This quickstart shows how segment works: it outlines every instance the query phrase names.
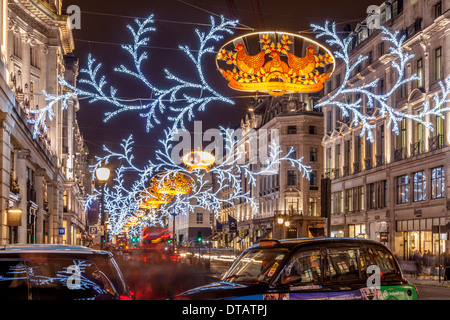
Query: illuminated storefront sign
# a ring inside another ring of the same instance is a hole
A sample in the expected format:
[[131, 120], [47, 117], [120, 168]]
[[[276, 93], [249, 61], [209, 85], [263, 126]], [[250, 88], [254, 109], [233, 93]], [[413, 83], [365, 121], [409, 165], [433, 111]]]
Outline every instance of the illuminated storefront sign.
[[14, 209], [12, 208], [7, 210], [7, 225], [10, 226], [21, 226], [22, 224], [22, 210], [18, 209]]

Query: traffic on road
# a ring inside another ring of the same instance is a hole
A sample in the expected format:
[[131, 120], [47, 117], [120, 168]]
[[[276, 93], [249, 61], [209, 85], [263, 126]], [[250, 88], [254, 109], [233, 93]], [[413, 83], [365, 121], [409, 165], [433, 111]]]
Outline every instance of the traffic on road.
[[145, 246], [128, 247], [123, 245], [116, 247], [108, 247], [109, 251], [70, 245], [8, 245], [0, 248], [0, 298], [4, 300], [222, 300], [230, 299], [261, 300], [385, 300], [450, 299], [450, 287], [444, 282], [436, 286], [422, 283], [415, 285], [415, 279], [404, 275], [398, 262], [389, 250], [380, 243], [371, 240], [332, 238], [307, 238], [283, 240], [268, 239], [239, 253], [231, 250], [224, 250], [219, 254], [206, 248], [194, 247], [174, 249], [170, 243], [158, 242]]

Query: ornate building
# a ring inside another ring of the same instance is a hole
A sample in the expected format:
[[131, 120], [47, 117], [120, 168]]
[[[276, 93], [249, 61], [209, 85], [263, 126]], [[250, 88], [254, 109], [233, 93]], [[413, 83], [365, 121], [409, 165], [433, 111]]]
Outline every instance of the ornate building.
[[32, 125], [27, 121], [35, 116], [28, 111], [46, 106], [43, 90], [52, 94], [59, 94], [65, 89], [58, 85], [58, 76], [62, 76], [75, 84], [78, 72], [78, 61], [72, 54], [74, 46], [68, 17], [63, 15], [61, 11], [62, 1], [1, 0], [1, 46], [2, 60], [1, 71], [2, 101], [0, 105], [2, 117], [1, 134], [1, 189], [0, 244], [13, 243], [56, 243], [83, 244], [86, 223], [86, 219], [83, 205], [84, 195], [90, 187], [86, 161], [85, 146], [77, 124], [76, 113], [79, 107], [76, 98], [72, 100], [67, 109], [61, 111], [61, 106], [55, 107], [55, 117], [50, 121], [48, 131], [40, 128], [41, 134], [34, 140]]
[[[246, 156], [246, 161], [255, 156], [259, 159], [251, 162], [257, 172], [262, 167], [261, 157], [263, 141], [269, 141], [273, 138], [277, 139], [283, 154], [287, 154], [290, 149], [294, 151], [291, 156], [298, 159], [303, 156], [303, 164], [311, 166], [312, 172], [309, 180], [303, 177], [296, 167], [292, 167], [290, 163], [283, 162], [278, 169], [278, 174], [258, 176], [255, 186], [250, 185], [243, 179], [242, 191], [251, 193], [258, 203], [258, 210], [254, 211], [250, 205], [244, 201], [223, 207], [220, 221], [224, 227], [222, 233], [218, 235], [218, 245], [239, 248], [245, 248], [267, 237], [278, 238], [296, 238], [318, 236], [323, 235], [324, 229], [324, 220], [321, 216], [320, 195], [320, 180], [323, 169], [321, 140], [323, 135], [323, 113], [313, 108], [317, 95], [297, 94], [276, 97], [270, 96], [256, 100], [241, 122], [242, 138], [237, 145]], [[254, 154], [249, 146], [253, 137], [249, 132], [256, 132], [259, 140], [258, 152]], [[229, 215], [237, 220], [237, 233], [231, 234], [228, 226]]]
[[[438, 241], [438, 235], [434, 230], [449, 223], [448, 180], [450, 169], [449, 165], [450, 137], [450, 116], [444, 119], [434, 116], [428, 120], [433, 123], [434, 132], [408, 118], [399, 123], [399, 135], [395, 134], [375, 109], [369, 109], [364, 99], [362, 108], [376, 116], [373, 143], [360, 136], [361, 126], [352, 124], [351, 119], [343, 116], [339, 109], [334, 107], [324, 107], [325, 130], [323, 139], [325, 174], [332, 179], [331, 193], [332, 205], [331, 236], [362, 237], [382, 241], [402, 259], [407, 259], [417, 250], [423, 253], [429, 250], [435, 254], [444, 251], [447, 241]], [[450, 75], [449, 55], [450, 51], [450, 2], [437, 0], [389, 0], [380, 5], [377, 12], [381, 24], [392, 31], [398, 30], [406, 37], [402, 48], [415, 56], [407, 65], [406, 78], [415, 73], [420, 79], [401, 86], [388, 100], [388, 104], [412, 113], [421, 111], [424, 101], [433, 102], [433, 96], [440, 91], [439, 81]], [[356, 87], [380, 78], [375, 93], [387, 93], [395, 82], [396, 73], [391, 65], [392, 57], [380, 29], [370, 29], [368, 19], [358, 24], [356, 28], [349, 36], [353, 38], [351, 58], [355, 59], [360, 55], [368, 57], [360, 69], [356, 67], [347, 84]], [[325, 95], [332, 94], [340, 82], [346, 65], [339, 64], [325, 89]], [[361, 98], [355, 93], [350, 102]]]

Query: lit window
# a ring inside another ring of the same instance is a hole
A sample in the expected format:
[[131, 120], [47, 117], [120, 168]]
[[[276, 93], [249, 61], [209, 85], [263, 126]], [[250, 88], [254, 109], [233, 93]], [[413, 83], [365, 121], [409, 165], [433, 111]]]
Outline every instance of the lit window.
[[445, 194], [444, 172], [444, 168], [443, 166], [441, 167], [433, 168], [431, 171], [431, 197], [432, 199], [443, 198]]
[[414, 202], [427, 200], [426, 199], [426, 177], [424, 171], [420, 171], [413, 174], [413, 200]]

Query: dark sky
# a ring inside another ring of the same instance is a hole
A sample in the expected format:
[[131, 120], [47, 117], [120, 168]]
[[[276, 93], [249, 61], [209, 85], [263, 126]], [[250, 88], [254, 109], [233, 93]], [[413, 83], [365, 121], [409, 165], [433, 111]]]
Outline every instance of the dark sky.
[[[273, 30], [296, 33], [302, 31], [302, 35], [308, 35], [311, 23], [323, 24], [327, 20], [338, 23], [338, 28], [343, 28], [347, 23], [353, 26], [366, 17], [366, 8], [372, 4], [380, 4], [375, 0], [324, 0], [320, 1], [290, 0], [198, 0], [127, 0], [65, 0], [63, 10], [73, 3], [81, 8], [81, 29], [73, 31], [76, 49], [75, 54], [79, 59], [81, 68], [86, 68], [88, 53], [103, 64], [100, 73], [106, 75], [108, 84], [113, 85], [118, 89], [118, 96], [125, 98], [151, 97], [151, 93], [131, 77], [120, 76], [112, 69], [122, 64], [131, 66], [131, 59], [119, 45], [132, 42], [126, 24], [134, 24], [134, 18], [145, 18], [154, 13], [156, 32], [151, 33], [148, 51], [150, 58], [143, 64], [151, 82], [161, 88], [166, 88], [170, 85], [164, 77], [164, 67], [186, 79], [195, 74], [193, 69], [184, 53], [177, 49], [179, 44], [188, 45], [193, 49], [197, 48], [196, 27], [207, 33], [211, 15], [223, 15], [227, 18], [238, 18], [243, 25], [256, 31]], [[112, 110], [111, 106], [101, 103], [90, 104], [85, 100], [81, 100], [78, 115], [79, 125], [92, 156], [99, 153], [103, 144], [117, 150], [122, 139], [127, 138], [131, 132], [134, 136], [136, 157], [144, 160], [152, 156], [152, 149], [158, 145], [157, 139], [161, 138], [162, 128], [156, 128], [147, 134], [145, 130], [145, 121], [136, 113], [125, 113], [103, 124], [104, 112]], [[204, 130], [210, 127], [238, 125], [243, 114], [248, 106], [248, 99], [235, 99], [236, 105], [222, 104], [208, 105], [206, 111], [195, 118], [204, 122]], [[214, 54], [205, 58], [205, 70], [209, 69], [207, 76], [213, 87], [223, 95], [234, 97], [238, 94], [230, 89], [222, 77], [215, 69]], [[251, 32], [253, 30], [235, 30], [235, 35], [225, 37], [224, 43], [239, 35]]]

